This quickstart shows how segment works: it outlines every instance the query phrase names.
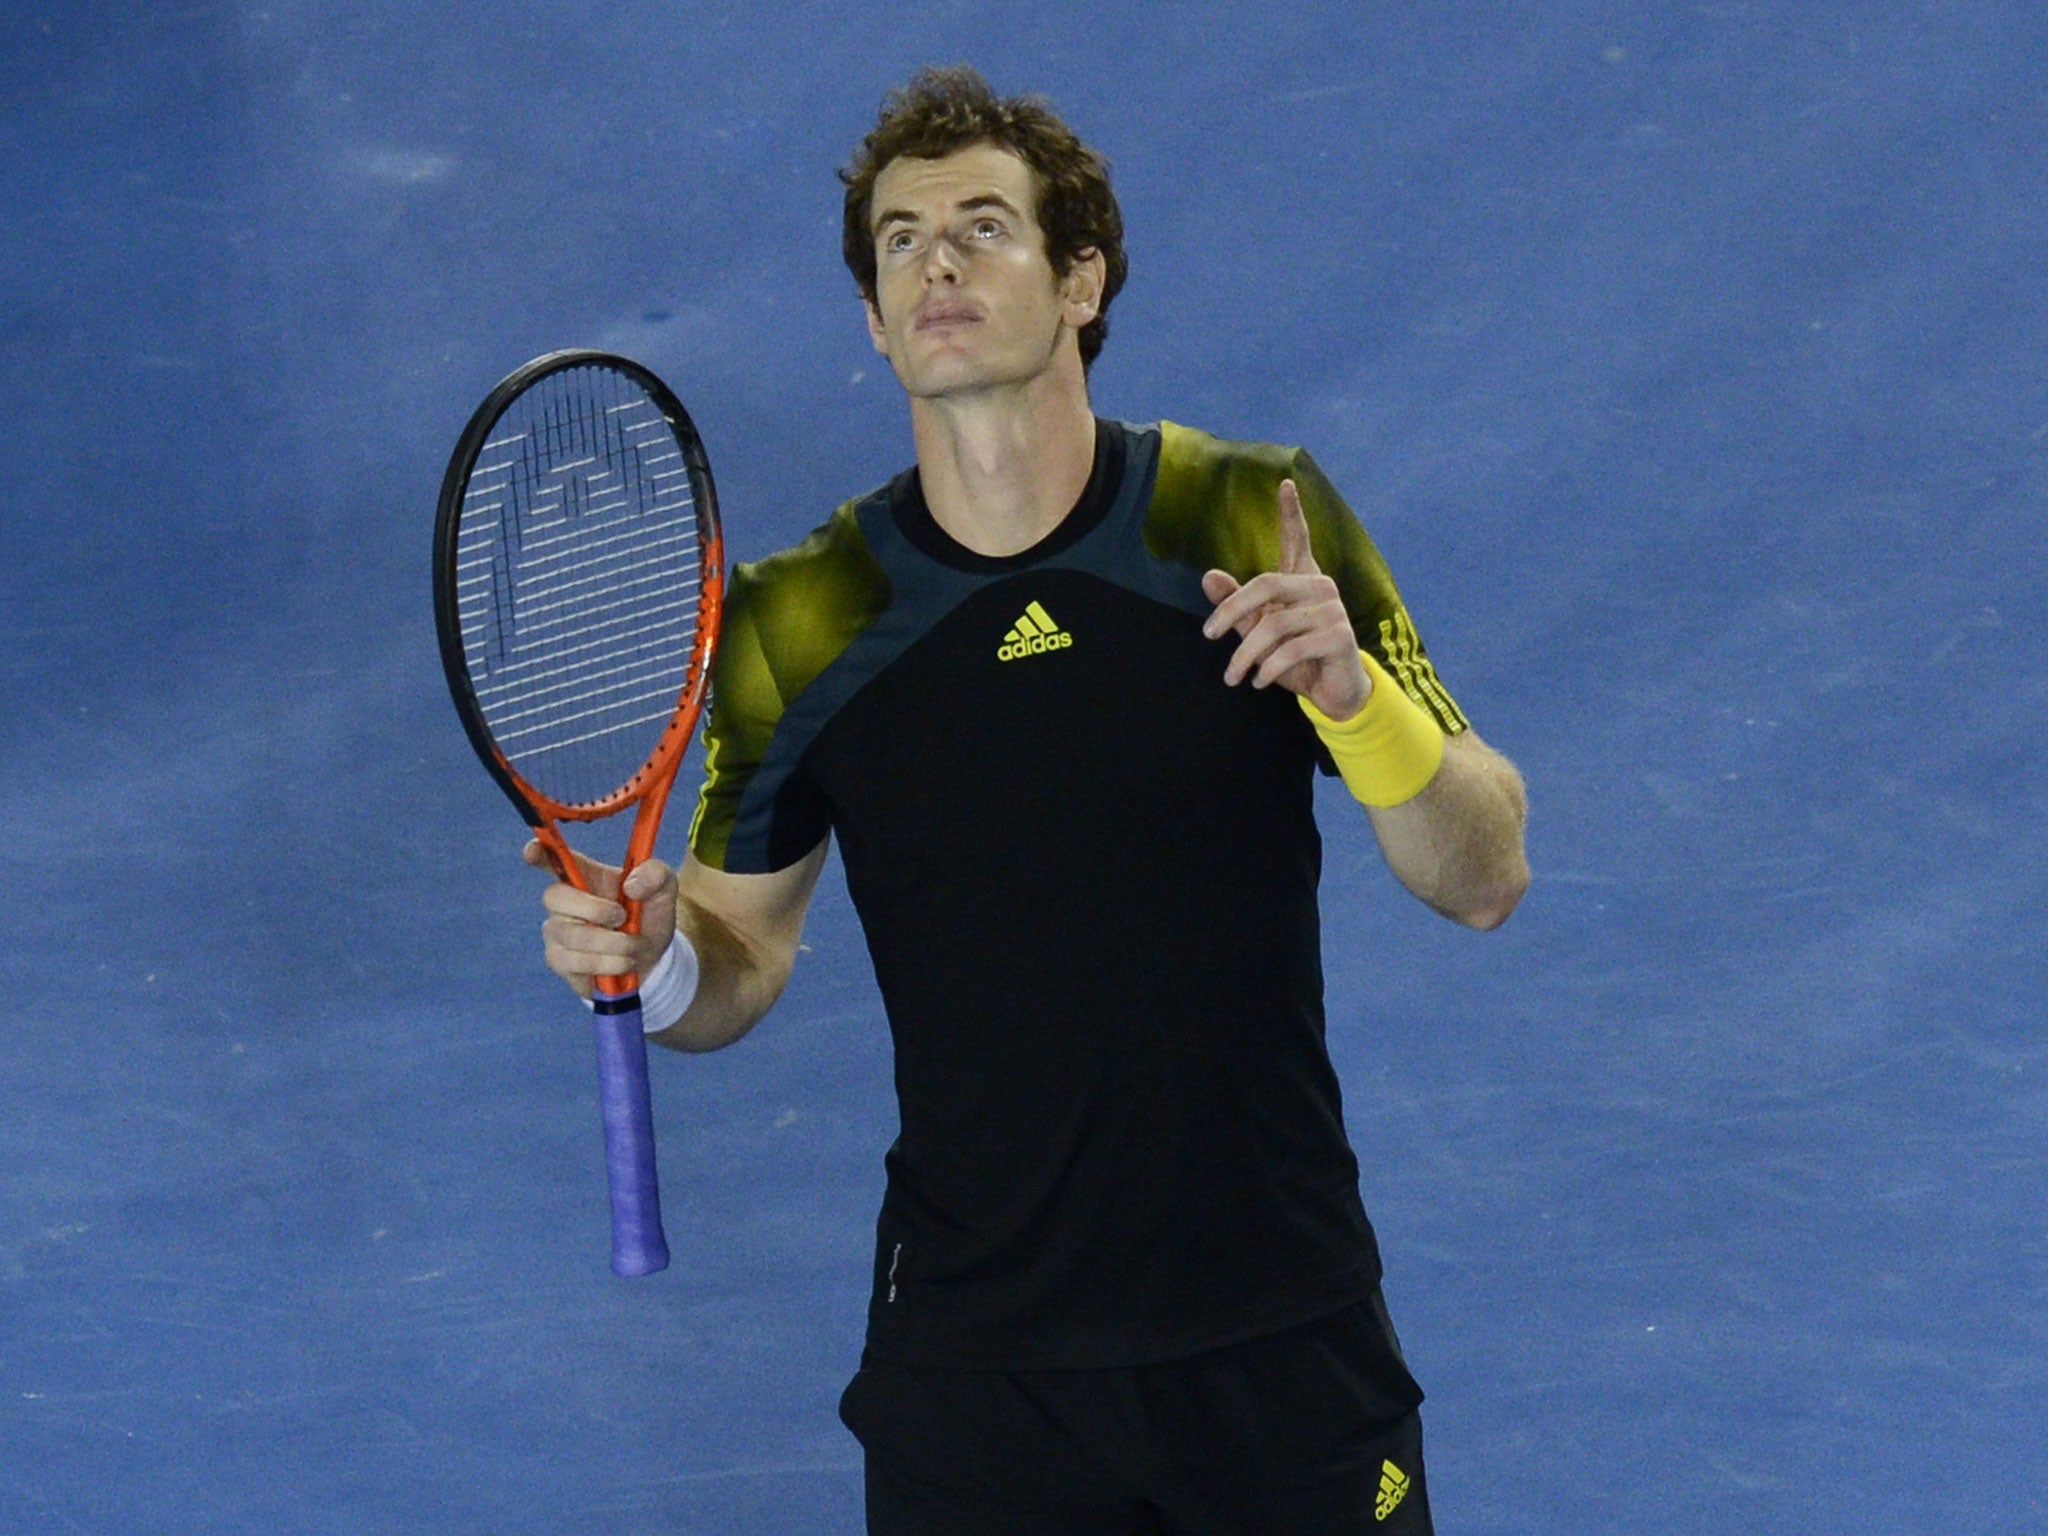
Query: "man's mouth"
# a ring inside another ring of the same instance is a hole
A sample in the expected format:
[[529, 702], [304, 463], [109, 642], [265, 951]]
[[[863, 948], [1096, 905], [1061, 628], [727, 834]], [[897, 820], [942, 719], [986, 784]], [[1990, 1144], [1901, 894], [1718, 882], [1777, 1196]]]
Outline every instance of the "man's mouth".
[[915, 329], [921, 331], [956, 325], [976, 323], [982, 318], [977, 306], [961, 301], [943, 301], [930, 304], [920, 311], [915, 322]]

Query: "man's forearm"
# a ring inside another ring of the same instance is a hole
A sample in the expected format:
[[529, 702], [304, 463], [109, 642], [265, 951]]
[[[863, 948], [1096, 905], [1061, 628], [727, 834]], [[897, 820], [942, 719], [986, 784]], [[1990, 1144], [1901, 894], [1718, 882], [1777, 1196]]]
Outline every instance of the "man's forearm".
[[1505, 922], [1530, 882], [1523, 837], [1527, 798], [1520, 776], [1511, 763], [1469, 731], [1448, 739], [1439, 771], [1418, 795], [1398, 806], [1370, 808], [1370, 815], [1389, 867], [1413, 894], [1443, 915], [1471, 927], [1490, 930]]
[[676, 1050], [707, 1052], [733, 1043], [757, 1024], [779, 998], [791, 976], [809, 903], [827, 854], [823, 842], [809, 856], [774, 876], [732, 877], [707, 870], [693, 858], [686, 860], [677, 889], [676, 925], [698, 956], [697, 992], [679, 1022], [651, 1038]]
[[678, 928], [697, 955], [698, 977], [695, 995], [680, 1021], [650, 1038], [667, 1047], [688, 1052], [706, 1052], [722, 1048], [741, 1038], [768, 1012], [785, 987], [792, 970], [791, 959], [753, 948], [727, 922], [683, 899], [677, 909]]

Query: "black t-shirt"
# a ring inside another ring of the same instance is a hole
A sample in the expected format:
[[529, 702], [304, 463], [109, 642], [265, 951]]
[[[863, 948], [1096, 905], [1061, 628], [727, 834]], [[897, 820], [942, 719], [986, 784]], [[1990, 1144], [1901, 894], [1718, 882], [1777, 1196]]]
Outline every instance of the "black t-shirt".
[[1148, 429], [1100, 422], [1091, 482], [1075, 510], [1039, 546], [1009, 558], [980, 557], [955, 543], [929, 517], [914, 470], [840, 511], [799, 547], [735, 572], [714, 685], [707, 780], [690, 836], [700, 860], [733, 873], [782, 869], [836, 832], [894, 1036], [901, 1134], [887, 1155], [869, 1347], [926, 1364], [1015, 1369], [1124, 1365], [1182, 1356], [1329, 1313], [1371, 1290], [1380, 1272], [1324, 1040], [1312, 779], [1321, 749], [1290, 693], [1221, 683], [1235, 639], [1205, 640], [1201, 574], [1218, 566], [1244, 579], [1277, 563], [1277, 483], [1296, 479], [1320, 564], [1338, 581], [1362, 643], [1448, 731], [1463, 730], [1372, 543], [1305, 453], [1220, 441], [1169, 423]]

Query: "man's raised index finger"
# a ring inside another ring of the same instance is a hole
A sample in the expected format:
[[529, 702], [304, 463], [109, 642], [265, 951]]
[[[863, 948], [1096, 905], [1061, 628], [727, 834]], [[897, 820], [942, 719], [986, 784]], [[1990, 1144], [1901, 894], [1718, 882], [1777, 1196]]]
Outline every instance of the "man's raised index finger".
[[1279, 488], [1280, 572], [1292, 574], [1312, 574], [1318, 571], [1312, 553], [1311, 537], [1295, 484], [1291, 479], [1283, 479]]

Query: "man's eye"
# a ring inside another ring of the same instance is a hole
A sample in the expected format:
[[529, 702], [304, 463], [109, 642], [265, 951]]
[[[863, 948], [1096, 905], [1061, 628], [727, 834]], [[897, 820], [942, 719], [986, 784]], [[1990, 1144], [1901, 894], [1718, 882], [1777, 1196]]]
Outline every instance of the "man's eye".
[[991, 239], [999, 236], [1003, 231], [1000, 222], [993, 219], [985, 219], [976, 222], [973, 228], [973, 233], [977, 239]]

